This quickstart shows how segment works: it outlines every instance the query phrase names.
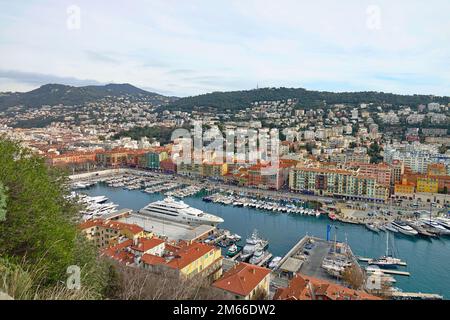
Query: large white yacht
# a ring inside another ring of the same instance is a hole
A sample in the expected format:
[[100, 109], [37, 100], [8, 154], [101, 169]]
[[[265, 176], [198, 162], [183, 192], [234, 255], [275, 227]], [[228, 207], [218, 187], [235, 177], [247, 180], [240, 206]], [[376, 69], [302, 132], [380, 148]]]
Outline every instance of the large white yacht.
[[168, 197], [163, 200], [154, 202], [149, 204], [137, 212], [143, 215], [151, 216], [162, 219], [192, 225], [211, 225], [215, 226], [223, 222], [223, 219], [214, 215], [206, 213], [201, 210], [191, 207], [183, 202], [174, 200], [172, 197]]

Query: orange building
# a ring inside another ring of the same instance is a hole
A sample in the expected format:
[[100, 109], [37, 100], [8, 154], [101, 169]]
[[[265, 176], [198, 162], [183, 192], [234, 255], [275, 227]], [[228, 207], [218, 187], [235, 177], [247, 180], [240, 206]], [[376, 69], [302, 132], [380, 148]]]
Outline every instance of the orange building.
[[51, 166], [65, 166], [73, 164], [80, 165], [78, 164], [92, 163], [96, 163], [96, 152], [69, 152], [64, 154], [56, 155], [47, 155], [46, 160], [47, 164]]
[[408, 181], [406, 178], [403, 178], [401, 182], [402, 183], [396, 183], [394, 188], [394, 192], [396, 195], [401, 194], [408, 195], [412, 195], [415, 191], [415, 183], [413, 182]]

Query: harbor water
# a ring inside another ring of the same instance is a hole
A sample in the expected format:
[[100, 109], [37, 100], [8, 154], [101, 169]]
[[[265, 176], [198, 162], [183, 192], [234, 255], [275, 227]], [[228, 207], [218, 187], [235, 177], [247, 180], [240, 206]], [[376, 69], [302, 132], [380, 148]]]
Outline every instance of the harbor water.
[[[382, 232], [377, 234], [368, 230], [363, 225], [355, 225], [333, 222], [326, 217], [318, 218], [314, 216], [292, 215], [284, 213], [276, 213], [252, 208], [227, 206], [210, 202], [204, 202], [201, 197], [187, 197], [182, 200], [194, 207], [221, 217], [226, 221], [218, 227], [227, 229], [242, 236], [244, 242], [256, 227], [261, 237], [269, 240], [269, 251], [276, 256], [283, 256], [306, 234], [326, 239], [327, 224], [332, 224], [331, 239], [335, 238], [339, 241], [347, 241], [356, 255], [372, 258], [380, 257], [385, 254], [386, 246], [386, 234]], [[408, 292], [436, 293], [444, 296], [445, 300], [450, 298], [450, 237], [435, 239], [426, 239], [419, 237], [411, 237], [398, 234], [391, 237], [390, 249], [394, 255], [407, 262], [407, 268], [399, 267], [399, 269], [412, 273], [410, 277], [396, 276], [396, 287]], [[112, 201], [120, 205], [120, 208], [128, 208], [138, 210], [151, 202], [165, 198], [160, 194], [148, 194], [138, 190], [131, 191], [120, 188], [109, 187], [104, 184], [98, 184], [81, 192], [92, 196], [105, 195]]]

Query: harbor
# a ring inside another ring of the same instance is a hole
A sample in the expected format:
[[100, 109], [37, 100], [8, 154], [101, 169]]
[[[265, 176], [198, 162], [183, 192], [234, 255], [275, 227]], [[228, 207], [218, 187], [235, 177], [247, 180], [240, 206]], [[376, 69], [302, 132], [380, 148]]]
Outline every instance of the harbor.
[[[326, 234], [327, 225], [331, 224], [337, 227], [332, 233], [341, 242], [347, 241], [356, 256], [375, 258], [382, 255], [385, 251], [385, 231], [373, 232], [367, 229], [364, 225], [350, 224], [330, 220], [327, 214], [321, 214], [318, 218], [314, 215], [290, 213], [263, 209], [249, 206], [228, 204], [210, 201], [203, 201], [205, 194], [198, 194], [194, 196], [188, 196], [183, 199], [187, 204], [223, 218], [224, 222], [218, 227], [242, 236], [242, 241], [235, 243], [241, 247], [245, 246], [245, 239], [251, 236], [254, 229], [258, 229], [260, 235], [270, 241], [268, 250], [273, 257], [284, 256], [297, 243], [300, 236], [309, 235], [324, 238]], [[396, 249], [403, 261], [407, 262], [407, 271], [411, 276], [397, 276], [395, 286], [406, 292], [431, 292], [450, 297], [450, 278], [446, 272], [450, 253], [446, 237], [432, 237], [410, 236], [399, 232], [391, 233]], [[109, 186], [98, 180], [94, 185], [78, 191], [86, 193], [91, 196], [105, 196], [115, 203], [119, 204], [119, 208], [131, 208], [135, 211], [139, 210], [150, 202], [163, 199], [165, 195], [160, 193], [148, 194], [139, 190], [131, 190]], [[223, 254], [225, 257], [228, 249], [223, 249]]]

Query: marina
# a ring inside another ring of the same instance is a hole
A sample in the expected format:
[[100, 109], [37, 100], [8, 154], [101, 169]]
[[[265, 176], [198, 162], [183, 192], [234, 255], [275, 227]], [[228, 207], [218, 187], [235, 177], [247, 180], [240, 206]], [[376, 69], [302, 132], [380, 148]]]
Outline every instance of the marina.
[[[384, 237], [384, 232], [375, 233], [368, 230], [363, 226], [331, 221], [325, 214], [318, 217], [311, 215], [289, 214], [241, 205], [226, 205], [209, 201], [203, 201], [202, 196], [187, 196], [184, 200], [187, 204], [218, 216], [225, 220], [219, 227], [227, 229], [244, 237], [237, 245], [244, 246], [246, 238], [251, 236], [254, 227], [270, 242], [269, 251], [275, 256], [284, 256], [296, 242], [299, 236], [307, 234], [322, 237], [326, 234], [326, 225], [331, 224], [339, 228], [335, 230], [338, 241], [347, 240], [355, 254], [366, 257], [376, 257], [385, 252]], [[447, 240], [443, 238], [428, 238], [404, 235], [396, 230], [392, 235], [396, 248], [402, 259], [408, 262], [409, 277], [399, 277], [395, 285], [401, 289], [407, 291], [434, 292], [446, 296], [450, 291], [450, 278], [446, 270], [450, 258], [450, 252]], [[162, 200], [165, 196], [161, 194], [148, 194], [135, 190], [111, 187], [101, 182], [82, 191], [92, 196], [104, 195], [120, 205], [120, 208], [129, 207], [136, 211], [153, 201]], [[238, 259], [240, 254], [238, 253], [232, 259]], [[226, 248], [222, 254], [226, 255]]]

